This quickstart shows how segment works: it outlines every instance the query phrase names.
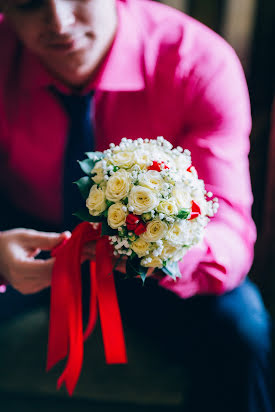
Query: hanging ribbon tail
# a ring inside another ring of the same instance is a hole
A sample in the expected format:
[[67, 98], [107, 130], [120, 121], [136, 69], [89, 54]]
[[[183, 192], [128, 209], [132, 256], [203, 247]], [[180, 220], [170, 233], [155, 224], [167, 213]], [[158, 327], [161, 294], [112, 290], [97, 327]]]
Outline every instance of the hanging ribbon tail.
[[[53, 268], [51, 286], [51, 297], [50, 314], [48, 338], [48, 349], [46, 370], [49, 371], [57, 362], [66, 357], [68, 350], [68, 343], [69, 331], [67, 310], [69, 293], [69, 285], [68, 270], [66, 262], [66, 254], [67, 248], [64, 247], [65, 243], [64, 241], [63, 249], [60, 248], [58, 252], [58, 258], [56, 260]], [[54, 251], [51, 256], [57, 256]]]
[[[107, 237], [100, 237], [100, 229], [95, 229], [87, 222], [83, 222], [74, 229], [71, 237], [53, 251], [52, 255], [56, 257], [52, 276], [51, 299], [47, 364], [47, 370], [51, 369], [53, 366], [68, 355], [67, 364], [57, 383], [58, 390], [64, 382], [68, 393], [72, 395], [81, 372], [83, 360], [83, 341], [93, 332], [97, 318], [97, 304], [99, 308], [106, 363], [126, 363], [127, 359], [124, 336], [112, 269], [112, 263], [110, 255], [110, 245]], [[85, 243], [96, 240], [96, 262], [90, 262], [91, 291], [90, 302], [90, 314], [88, 324], [85, 332], [83, 335], [82, 306], [81, 257]]]
[[[68, 355], [68, 361], [65, 369], [58, 381], [58, 388], [65, 382], [69, 394], [72, 395], [81, 371], [83, 359], [83, 334], [82, 311], [82, 297], [81, 274], [80, 268], [81, 264], [81, 257], [83, 246], [88, 242], [100, 238], [100, 230], [94, 230], [88, 222], [83, 222], [74, 230], [70, 239], [60, 246], [52, 253], [56, 258], [52, 275], [51, 300], [48, 347], [47, 366], [47, 370], [51, 369], [55, 364]], [[91, 315], [93, 320], [94, 314]]]
[[89, 315], [89, 319], [84, 336], [84, 340], [86, 340], [90, 335], [93, 331], [95, 327], [97, 319], [97, 291], [96, 270], [96, 262], [92, 261], [90, 263], [90, 304]]
[[83, 360], [83, 332], [82, 309], [82, 290], [80, 266], [83, 243], [82, 231], [79, 236], [75, 236], [72, 243], [68, 246], [69, 250], [66, 251], [71, 254], [69, 254], [71, 262], [69, 280], [70, 278], [69, 287], [69, 296], [67, 309], [68, 311], [69, 339], [69, 350], [67, 364], [65, 369], [58, 380], [57, 387], [58, 389], [65, 383], [69, 395], [72, 395], [81, 371]]
[[[112, 270], [112, 263], [109, 251], [110, 251], [110, 245], [106, 236], [104, 236], [97, 241], [96, 246], [96, 271], [97, 287], [99, 311], [104, 347], [106, 362], [108, 364], [122, 364], [127, 363], [127, 359], [125, 341], [120, 313]], [[104, 260], [101, 256], [105, 256]]]

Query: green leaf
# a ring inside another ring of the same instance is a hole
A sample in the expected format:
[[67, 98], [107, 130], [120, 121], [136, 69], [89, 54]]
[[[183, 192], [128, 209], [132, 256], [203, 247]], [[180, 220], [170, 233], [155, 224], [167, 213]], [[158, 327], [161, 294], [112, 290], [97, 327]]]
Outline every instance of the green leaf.
[[138, 257], [138, 256], [132, 249], [132, 253], [128, 258], [128, 259], [133, 260], [133, 259]]
[[184, 209], [184, 208], [180, 210], [177, 216], [178, 218], [182, 219], [186, 219], [188, 218], [190, 214], [190, 210], [186, 209]]
[[85, 200], [88, 198], [90, 190], [93, 184], [93, 183], [89, 177], [88, 176], [84, 176], [77, 181], [73, 182], [74, 183], [77, 185], [80, 191], [82, 196]]
[[82, 161], [78, 161], [79, 164], [82, 170], [85, 174], [89, 176], [91, 175], [91, 171], [94, 167], [95, 165], [95, 161], [89, 158]]
[[104, 217], [107, 218], [108, 216], [108, 209], [106, 209], [103, 213]]
[[116, 236], [118, 234], [117, 230], [111, 228], [108, 224], [105, 218], [102, 222], [102, 228], [101, 235], [104, 236], [104, 235], [111, 236]]
[[147, 267], [144, 267], [140, 265], [140, 259], [137, 257], [132, 258], [134, 259], [127, 259], [126, 264], [126, 273], [129, 278], [140, 276], [142, 280], [143, 284], [144, 284], [146, 277], [148, 269]]
[[106, 202], [108, 208], [116, 202], [110, 201], [107, 199]]
[[101, 152], [98, 151], [94, 152], [87, 152], [85, 153], [89, 159], [93, 160], [95, 163], [100, 160], [104, 157], [104, 154]]
[[89, 212], [87, 208], [84, 208], [74, 213], [73, 214], [73, 215], [78, 217], [79, 219], [84, 221], [93, 222], [97, 223], [102, 222], [103, 218], [102, 216], [92, 216]]
[[172, 277], [173, 280], [177, 280], [177, 278], [181, 278], [181, 273], [179, 269], [178, 262], [171, 262], [167, 261], [165, 266], [163, 266], [161, 270], [167, 275], [171, 277]]
[[146, 272], [144, 272], [140, 273], [140, 276], [142, 280], [143, 284], [143, 286], [145, 282], [148, 269], [147, 267], [146, 270], [147, 268]]

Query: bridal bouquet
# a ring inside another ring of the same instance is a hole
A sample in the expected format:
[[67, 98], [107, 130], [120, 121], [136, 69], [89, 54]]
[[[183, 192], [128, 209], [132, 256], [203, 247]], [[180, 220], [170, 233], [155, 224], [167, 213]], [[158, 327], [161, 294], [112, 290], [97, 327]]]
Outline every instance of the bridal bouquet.
[[[213, 195], [205, 190], [204, 183], [198, 176], [195, 168], [191, 162], [191, 152], [180, 147], [174, 148], [163, 136], [153, 140], [141, 139], [133, 140], [124, 138], [119, 145], [111, 144], [109, 149], [102, 152], [87, 153], [87, 159], [79, 162], [85, 176], [76, 182], [84, 198], [83, 209], [74, 214], [84, 221], [75, 228], [71, 237], [54, 252], [55, 260], [52, 276], [47, 371], [68, 354], [67, 364], [58, 381], [58, 389], [64, 382], [71, 396], [80, 375], [83, 360], [84, 342], [94, 329], [98, 312], [100, 318], [106, 363], [127, 363], [127, 356], [123, 329], [112, 270], [112, 260], [107, 252], [110, 247], [119, 260], [126, 257], [126, 273], [129, 277], [140, 276], [144, 283], [149, 268], [159, 268], [175, 280], [180, 276], [178, 264], [188, 250], [200, 242], [207, 224], [217, 211], [218, 201]], [[84, 245], [92, 241], [96, 241], [96, 259], [90, 262], [90, 313], [85, 332], [83, 331], [82, 312], [81, 255]]]
[[76, 182], [86, 202], [86, 207], [74, 214], [82, 220], [95, 223], [101, 223], [101, 235], [108, 235], [114, 250], [114, 256], [127, 256], [126, 271], [128, 276], [139, 276], [144, 280], [149, 267], [160, 268], [168, 275], [174, 278], [180, 277], [177, 262], [181, 260], [189, 249], [200, 242], [203, 237], [205, 227], [218, 208], [218, 201], [210, 192], [206, 192], [203, 180], [199, 179], [195, 168], [191, 162], [191, 154], [189, 150], [184, 150], [180, 147], [173, 148], [172, 144], [162, 137], [155, 139], [141, 139], [134, 140], [123, 138], [119, 145], [110, 144], [110, 148], [102, 152], [93, 152], [87, 153], [87, 159], [79, 162], [82, 169], [86, 176]]

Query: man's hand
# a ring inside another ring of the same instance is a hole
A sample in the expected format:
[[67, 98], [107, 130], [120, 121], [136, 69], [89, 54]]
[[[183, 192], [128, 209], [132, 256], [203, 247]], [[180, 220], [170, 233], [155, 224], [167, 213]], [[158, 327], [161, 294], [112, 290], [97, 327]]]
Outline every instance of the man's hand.
[[30, 294], [38, 292], [51, 285], [51, 277], [54, 260], [54, 257], [46, 260], [34, 259], [42, 250], [50, 251], [65, 239], [70, 236], [70, 232], [58, 233], [49, 233], [26, 229], [15, 229], [11, 230], [0, 232], [0, 274], [17, 290], [23, 294]]

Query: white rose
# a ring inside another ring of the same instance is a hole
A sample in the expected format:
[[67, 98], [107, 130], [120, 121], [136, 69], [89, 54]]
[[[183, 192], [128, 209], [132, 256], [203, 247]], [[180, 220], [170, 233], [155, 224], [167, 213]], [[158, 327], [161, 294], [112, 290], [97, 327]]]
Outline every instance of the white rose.
[[108, 210], [108, 216], [107, 218], [108, 224], [111, 228], [116, 229], [121, 226], [126, 222], [126, 213], [123, 209], [125, 206], [120, 202], [119, 202], [110, 206]]
[[128, 200], [128, 204], [132, 209], [133, 213], [140, 215], [149, 212], [158, 206], [159, 200], [156, 194], [149, 189], [141, 186], [134, 186], [131, 191]]
[[178, 209], [175, 200], [172, 198], [165, 200], [160, 202], [157, 208], [157, 211], [166, 215], [177, 215], [178, 213]]
[[155, 242], [161, 239], [165, 236], [166, 233], [168, 228], [166, 223], [158, 219], [153, 220], [147, 224], [146, 228], [146, 232], [144, 232], [141, 236], [141, 238], [148, 242]]
[[163, 186], [164, 182], [165, 183], [162, 177], [158, 171], [152, 170], [150, 170], [143, 174], [142, 174], [140, 178], [139, 179], [139, 185], [145, 187], [158, 192], [162, 190]]
[[172, 191], [172, 195], [179, 210], [184, 208], [185, 209], [191, 208], [191, 203], [192, 199], [190, 194], [186, 189], [185, 191], [181, 185], [176, 185], [173, 189]]
[[86, 205], [89, 210], [89, 213], [94, 216], [98, 216], [99, 215], [105, 210], [107, 206], [106, 204], [106, 200], [104, 192], [102, 189], [97, 187], [97, 185], [93, 185], [91, 189], [88, 197], [86, 201]]
[[[158, 257], [149, 254], [148, 257], [145, 258], [141, 260], [141, 265], [145, 267], [161, 268], [163, 267], [163, 263], [161, 259]], [[146, 260], [149, 258], [149, 261]]]
[[189, 236], [188, 231], [188, 222], [184, 220], [180, 221], [176, 221], [169, 229], [166, 235], [165, 239], [170, 243], [175, 246], [179, 246], [184, 245], [187, 240]]
[[116, 202], [126, 197], [129, 192], [130, 188], [131, 180], [130, 182], [129, 174], [123, 169], [116, 171], [113, 175], [112, 175], [108, 181], [106, 189], [106, 198], [111, 201]]
[[110, 160], [111, 160], [112, 164], [121, 168], [126, 168], [126, 169], [130, 168], [134, 165], [136, 161], [135, 154], [134, 152], [126, 151], [122, 151], [124, 152], [119, 152], [113, 155]]
[[91, 174], [95, 174], [92, 178], [92, 179], [95, 183], [100, 184], [104, 179], [104, 172], [102, 166], [102, 161], [98, 161], [100, 162], [97, 162], [91, 172]]
[[139, 238], [136, 241], [131, 244], [131, 248], [138, 256], [140, 258], [146, 255], [146, 252], [149, 250], [150, 244], [143, 239]]
[[200, 208], [201, 212], [201, 215], [205, 215], [207, 213], [208, 209], [207, 202], [204, 196], [204, 194], [200, 189], [196, 189], [198, 190], [192, 191], [192, 195], [193, 199], [197, 204]]
[[164, 241], [163, 244], [163, 248], [160, 256], [164, 261], [173, 257], [174, 254], [178, 251], [178, 247], [169, 243], [170, 242]]
[[178, 170], [182, 172], [185, 172], [190, 165], [191, 165], [191, 161], [190, 157], [184, 154], [182, 154], [178, 156], [177, 157], [174, 161], [175, 161], [175, 165]]
[[186, 247], [182, 248], [178, 248], [171, 257], [171, 259], [170, 260], [174, 262], [178, 262], [182, 260], [184, 256], [188, 251], [188, 248]]
[[136, 163], [141, 169], [146, 169], [151, 163], [151, 156], [149, 151], [141, 150], [135, 151]]
[[190, 246], [194, 245], [198, 243], [202, 240], [204, 233], [204, 226], [206, 225], [206, 221], [201, 223], [195, 220], [191, 220], [193, 221], [186, 221], [186, 226], [184, 244], [188, 246]]

